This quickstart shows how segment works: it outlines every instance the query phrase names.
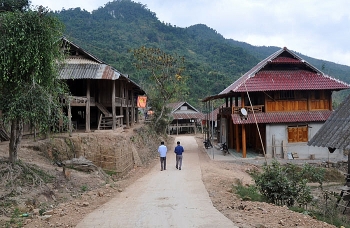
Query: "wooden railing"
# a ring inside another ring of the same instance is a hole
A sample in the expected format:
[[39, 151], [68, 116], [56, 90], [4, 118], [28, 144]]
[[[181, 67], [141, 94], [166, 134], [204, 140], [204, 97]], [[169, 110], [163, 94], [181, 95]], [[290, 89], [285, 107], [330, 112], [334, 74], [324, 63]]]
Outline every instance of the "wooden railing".
[[[234, 114], [238, 114], [242, 108], [243, 107], [238, 107], [235, 106], [231, 107], [225, 107], [220, 109], [220, 114], [227, 115]], [[265, 105], [257, 105], [253, 106], [246, 106], [244, 107], [248, 113], [252, 113], [254, 111], [256, 113], [263, 112], [264, 106]]]
[[[85, 96], [69, 96], [69, 98], [71, 105], [80, 106], [84, 106], [87, 102], [87, 97]], [[132, 100], [127, 100], [124, 98], [117, 97], [115, 98], [116, 106], [120, 106], [125, 107], [127, 106], [132, 107]], [[94, 105], [95, 103], [95, 99], [94, 97], [90, 97], [90, 101], [91, 105]], [[63, 98], [61, 99], [64, 103], [68, 102], [68, 100]], [[134, 101], [134, 107], [138, 106], [137, 105], [136, 101]]]
[[[116, 97], [115, 100], [117, 106], [121, 106], [126, 107], [128, 105], [130, 108], [132, 105], [132, 100], [127, 100], [124, 98]], [[136, 100], [134, 103], [135, 108], [137, 104], [136, 105]]]

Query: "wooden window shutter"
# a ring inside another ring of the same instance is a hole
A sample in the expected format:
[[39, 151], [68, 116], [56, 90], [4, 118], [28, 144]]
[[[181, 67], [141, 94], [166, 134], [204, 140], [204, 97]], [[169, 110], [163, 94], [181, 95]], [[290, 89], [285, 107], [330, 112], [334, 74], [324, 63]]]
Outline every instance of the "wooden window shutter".
[[304, 127], [300, 127], [299, 130], [300, 130], [299, 132], [300, 136], [299, 141], [302, 142], [307, 142], [308, 140], [308, 127], [306, 126], [302, 126]]
[[293, 127], [288, 127], [288, 141], [289, 143], [293, 142], [297, 142], [298, 137], [298, 133], [297, 128]]

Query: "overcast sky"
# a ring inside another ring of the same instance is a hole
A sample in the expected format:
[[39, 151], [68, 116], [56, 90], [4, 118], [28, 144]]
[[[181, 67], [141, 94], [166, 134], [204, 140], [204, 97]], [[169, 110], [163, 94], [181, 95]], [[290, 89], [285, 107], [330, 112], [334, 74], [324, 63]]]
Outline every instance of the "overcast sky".
[[[350, 66], [350, 4], [348, 0], [334, 0], [330, 1], [324, 0], [135, 0], [135, 1], [147, 6], [148, 9], [156, 14], [160, 21], [184, 28], [196, 24], [204, 24], [215, 30], [226, 38], [231, 38], [238, 41], [242, 41], [257, 46], [271, 46], [284, 47], [314, 58], [326, 60]], [[48, 7], [53, 10], [59, 10], [79, 7], [90, 12], [104, 6], [109, 0], [31, 0], [33, 5], [42, 5]]]

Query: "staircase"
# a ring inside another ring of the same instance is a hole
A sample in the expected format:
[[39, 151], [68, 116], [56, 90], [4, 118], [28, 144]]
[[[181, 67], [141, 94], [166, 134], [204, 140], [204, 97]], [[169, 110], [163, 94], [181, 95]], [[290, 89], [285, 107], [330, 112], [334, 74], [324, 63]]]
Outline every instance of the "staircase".
[[101, 104], [97, 102], [95, 102], [95, 104], [98, 108], [104, 115], [106, 117], [112, 117], [112, 114], [105, 108], [107, 107], [105, 107]]
[[[95, 102], [95, 103], [98, 108], [103, 114], [100, 115], [98, 126], [98, 130], [114, 129], [113, 128], [113, 118], [112, 113], [109, 112], [106, 107], [105, 107], [101, 104], [97, 102]], [[121, 114], [120, 116], [116, 116], [116, 127], [121, 127], [122, 123], [122, 119], [123, 117]]]

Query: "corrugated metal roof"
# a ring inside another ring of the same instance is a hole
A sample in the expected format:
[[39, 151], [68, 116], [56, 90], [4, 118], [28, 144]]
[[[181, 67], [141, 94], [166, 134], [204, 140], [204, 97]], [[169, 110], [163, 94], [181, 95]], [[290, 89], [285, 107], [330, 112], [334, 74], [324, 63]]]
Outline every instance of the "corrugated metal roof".
[[79, 55], [72, 55], [67, 57], [64, 64], [61, 67], [59, 74], [59, 79], [65, 79], [63, 80], [72, 79], [100, 79], [115, 80], [122, 79], [132, 84], [133, 88], [137, 88], [141, 93], [145, 93], [138, 84], [131, 80], [127, 74], [123, 74], [114, 68], [100, 60], [85, 50], [81, 48], [72, 42], [63, 37], [62, 40], [72, 48], [78, 51]]
[[334, 148], [341, 149], [350, 149], [350, 94], [339, 106], [332, 114], [314, 136], [308, 143], [309, 146], [314, 146]]
[[79, 64], [71, 63], [69, 62], [62, 67], [59, 74], [59, 78], [62, 79], [103, 79], [116, 80], [119, 78], [120, 74], [119, 72], [113, 70], [113, 68], [108, 65], [104, 64], [97, 64], [93, 63], [93, 64], [89, 63], [85, 64]]
[[199, 112], [197, 113], [172, 113], [173, 119], [202, 119], [200, 120], [205, 119], [205, 118], [204, 114], [203, 114]]
[[331, 115], [332, 111], [328, 110], [324, 110], [320, 111], [310, 111], [288, 112], [277, 112], [259, 113], [255, 113], [255, 118], [253, 113], [249, 113], [246, 119], [242, 119], [240, 114], [231, 114], [231, 117], [234, 124], [251, 124], [255, 123], [255, 119], [259, 123], [292, 123], [315, 122], [321, 122], [326, 121], [329, 116]]

